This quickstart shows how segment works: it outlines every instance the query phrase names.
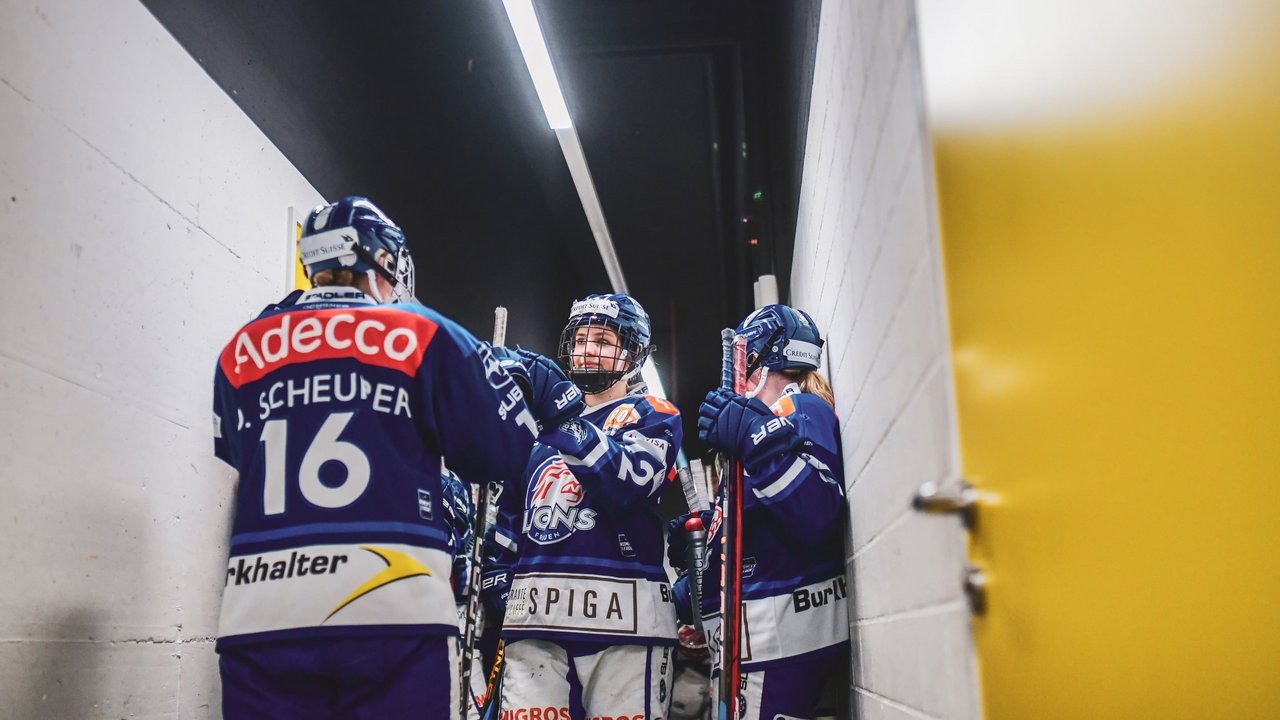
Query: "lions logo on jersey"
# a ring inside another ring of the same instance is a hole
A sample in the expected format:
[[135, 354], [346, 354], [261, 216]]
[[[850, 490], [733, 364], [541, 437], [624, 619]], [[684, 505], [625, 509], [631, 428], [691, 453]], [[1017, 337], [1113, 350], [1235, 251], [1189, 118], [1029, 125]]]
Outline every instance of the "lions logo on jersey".
[[561, 541], [578, 530], [589, 530], [595, 528], [597, 512], [593, 509], [580, 507], [584, 494], [584, 489], [558, 455], [545, 460], [538, 468], [527, 498], [523, 529], [527, 537], [539, 544], [551, 544]]

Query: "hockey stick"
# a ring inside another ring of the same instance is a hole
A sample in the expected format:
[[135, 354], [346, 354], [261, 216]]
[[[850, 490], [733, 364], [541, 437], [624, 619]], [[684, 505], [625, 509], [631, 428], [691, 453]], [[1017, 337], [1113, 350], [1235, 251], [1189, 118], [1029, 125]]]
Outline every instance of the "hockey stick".
[[477, 708], [484, 704], [484, 711], [481, 716], [482, 720], [497, 720], [498, 716], [499, 702], [502, 686], [503, 669], [505, 654], [505, 640], [500, 639], [497, 644], [494, 657], [494, 662], [489, 674], [485, 694], [483, 698], [483, 703], [477, 701]]
[[[720, 661], [721, 672], [718, 714], [719, 720], [738, 720], [741, 714], [739, 691], [741, 672], [741, 590], [743, 479], [743, 470], [740, 460], [730, 459], [728, 472], [723, 481], [722, 592]], [[722, 333], [722, 372], [721, 387], [742, 395], [745, 389], [745, 338], [735, 338], [733, 330], [725, 329]]]
[[[501, 484], [491, 481], [487, 483], [472, 484], [471, 489], [475, 516], [472, 521], [473, 535], [466, 589], [466, 612], [462, 643], [462, 663], [460, 675], [459, 720], [468, 720], [467, 710], [468, 700], [474, 703], [479, 714], [481, 700], [472, 693], [471, 672], [476, 650], [477, 638], [482, 619], [480, 596], [480, 570], [483, 554], [483, 546], [493, 520], [490, 516], [496, 508], [496, 500], [501, 491]], [[494, 323], [493, 346], [504, 345], [507, 323], [507, 309], [498, 305], [494, 311], [495, 319]]]
[[689, 592], [692, 609], [693, 625], [698, 632], [704, 632], [701, 604], [701, 585], [706, 565], [706, 550], [707, 534], [700, 514], [707, 509], [707, 504], [698, 491], [690, 468], [686, 466], [679, 469], [677, 473], [691, 514], [684, 524], [684, 528], [687, 538], [687, 561], [690, 574]]

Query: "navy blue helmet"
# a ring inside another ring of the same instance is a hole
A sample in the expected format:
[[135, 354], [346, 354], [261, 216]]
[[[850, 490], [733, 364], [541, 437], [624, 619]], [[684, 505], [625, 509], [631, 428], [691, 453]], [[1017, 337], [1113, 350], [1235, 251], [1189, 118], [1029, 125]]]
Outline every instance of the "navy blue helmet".
[[376, 272], [394, 287], [394, 301], [411, 301], [414, 297], [414, 268], [403, 233], [398, 226], [365, 197], [348, 196], [336, 203], [318, 206], [311, 211], [304, 224], [300, 244], [301, 259], [309, 278], [324, 270], [348, 269], [358, 273]]
[[807, 369], [816, 370], [821, 364], [821, 350], [824, 343], [812, 318], [806, 312], [781, 304], [764, 306], [748, 315], [735, 330], [736, 335], [746, 337], [747, 367], [748, 376], [761, 366], [774, 370]]
[[[637, 378], [644, 363], [652, 351], [650, 321], [648, 314], [634, 298], [625, 294], [593, 294], [573, 303], [568, 322], [562, 333], [559, 344], [558, 359], [574, 383], [587, 394], [601, 393], [625, 377], [630, 383]], [[581, 329], [606, 328], [616, 333], [623, 361], [615, 370], [607, 371], [599, 367], [588, 367], [581, 345], [575, 342]], [[580, 360], [574, 363], [575, 354]]]

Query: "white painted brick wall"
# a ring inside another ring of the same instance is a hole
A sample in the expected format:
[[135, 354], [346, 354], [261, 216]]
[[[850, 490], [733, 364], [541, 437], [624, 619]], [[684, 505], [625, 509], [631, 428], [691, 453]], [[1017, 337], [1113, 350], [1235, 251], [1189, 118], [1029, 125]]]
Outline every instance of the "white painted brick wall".
[[212, 650], [229, 528], [232, 472], [211, 456], [210, 380], [217, 350], [234, 329], [282, 293], [287, 264], [287, 206], [310, 207], [322, 199], [137, 0], [0, 0], [0, 238], [6, 259], [0, 299], [0, 464], [5, 498], [0, 520], [0, 718], [220, 718], [216, 657]]
[[852, 614], [854, 653], [850, 700], [862, 720], [940, 718], [972, 719], [980, 717], [974, 653], [962, 584], [966, 540], [957, 519], [921, 515], [911, 510], [911, 499], [922, 482], [955, 479], [959, 469], [948, 336], [929, 140], [925, 123], [914, 3], [903, 0], [826, 0], [822, 7], [793, 265], [792, 303], [812, 313], [828, 336], [826, 367], [837, 396], [850, 504], [849, 566], [854, 588]]

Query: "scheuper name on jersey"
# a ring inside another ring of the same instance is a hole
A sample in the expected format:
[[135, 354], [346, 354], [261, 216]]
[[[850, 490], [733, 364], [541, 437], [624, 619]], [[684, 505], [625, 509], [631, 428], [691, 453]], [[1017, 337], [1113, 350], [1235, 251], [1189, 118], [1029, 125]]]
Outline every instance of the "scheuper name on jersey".
[[[376, 412], [407, 417], [413, 417], [409, 393], [405, 387], [381, 382], [374, 383], [355, 372], [345, 373], [328, 373], [298, 378], [289, 378], [273, 383], [258, 394], [259, 420], [267, 420], [274, 410], [314, 404], [363, 402]], [[242, 414], [236, 430], [241, 430], [244, 425]]]
[[551, 544], [559, 542], [579, 530], [592, 530], [596, 525], [597, 511], [588, 507], [581, 507], [584, 491], [582, 487], [559, 455], [554, 455], [539, 465], [529, 489], [523, 523], [523, 533], [538, 544]]
[[423, 353], [437, 330], [437, 324], [418, 314], [401, 311], [376, 311], [354, 308], [288, 312], [256, 320], [243, 328], [225, 348], [220, 358], [221, 368], [232, 385], [237, 388], [261, 378], [277, 369], [297, 363], [323, 359], [352, 358], [364, 363], [400, 371], [412, 377], [421, 365]]

